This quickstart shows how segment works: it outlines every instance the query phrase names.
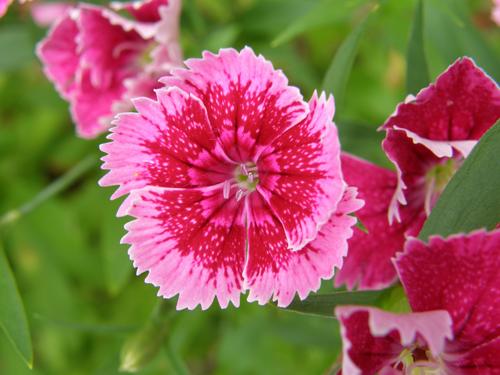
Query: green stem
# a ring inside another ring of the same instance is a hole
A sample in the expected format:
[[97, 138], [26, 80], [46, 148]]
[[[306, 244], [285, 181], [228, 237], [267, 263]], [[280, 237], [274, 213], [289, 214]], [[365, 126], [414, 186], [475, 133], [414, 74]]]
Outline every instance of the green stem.
[[77, 164], [66, 173], [54, 181], [40, 192], [31, 200], [27, 202], [18, 208], [9, 211], [0, 217], [0, 227], [11, 223], [17, 220], [37, 207], [42, 203], [64, 190], [80, 177], [97, 164], [98, 158], [94, 155], [89, 155]]

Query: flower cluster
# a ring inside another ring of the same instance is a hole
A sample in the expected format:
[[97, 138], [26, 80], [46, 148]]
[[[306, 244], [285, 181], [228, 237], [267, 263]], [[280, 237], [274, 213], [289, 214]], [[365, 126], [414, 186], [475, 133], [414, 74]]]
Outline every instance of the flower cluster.
[[344, 155], [342, 160], [344, 173], [347, 183], [358, 188], [362, 199], [366, 202], [365, 206], [357, 215], [369, 232], [365, 233], [357, 229], [349, 244], [349, 255], [335, 281], [337, 286], [344, 284], [351, 289], [356, 286], [360, 289], [382, 289], [392, 284], [397, 278], [391, 259], [397, 251], [402, 251], [407, 236], [417, 235], [435, 203], [448, 182], [483, 134], [500, 118], [500, 91], [496, 83], [467, 57], [458, 60], [437, 78], [436, 82], [423, 90], [416, 97], [410, 96], [398, 106], [395, 112], [381, 128], [387, 133], [383, 143], [383, 149], [396, 168], [397, 173], [379, 167], [350, 155]]
[[[106, 174], [100, 181], [101, 186], [119, 186], [111, 198], [126, 197], [117, 214], [133, 216], [122, 241], [130, 245], [129, 254], [138, 273], [147, 272], [146, 282], [154, 284], [165, 299], [178, 295], [177, 308], [208, 308], [216, 298], [223, 309], [231, 303], [238, 307], [241, 294], [248, 291], [248, 300], [264, 304], [272, 300], [282, 307], [288, 306], [297, 294], [301, 300], [319, 289], [322, 279], [332, 279], [336, 267], [335, 285], [361, 289], [383, 289], [400, 280], [405, 289], [413, 312], [406, 314], [395, 314], [370, 307], [344, 306], [336, 308], [344, 343], [342, 374], [405, 373], [422, 370], [438, 373], [494, 373], [500, 366], [497, 355], [500, 350], [500, 230], [458, 234], [447, 238], [431, 237], [427, 244], [415, 238], [445, 187], [484, 133], [500, 119], [500, 93], [498, 85], [467, 57], [459, 59], [426, 88], [405, 100], [381, 127], [386, 136], [381, 146], [396, 170], [387, 170], [341, 151], [334, 119], [334, 97], [315, 92], [307, 102], [281, 71], [251, 49], [222, 49], [216, 54], [205, 52], [201, 59], [187, 59], [182, 66], [178, 38], [179, 0], [145, 0], [133, 3], [111, 4], [110, 8], [87, 5], [68, 6], [60, 4], [34, 12], [42, 24], [58, 17], [37, 50], [45, 72], [62, 96], [69, 101], [79, 136], [94, 137], [108, 129], [115, 114], [106, 144], [101, 146]], [[356, 214], [368, 232], [355, 228]]]

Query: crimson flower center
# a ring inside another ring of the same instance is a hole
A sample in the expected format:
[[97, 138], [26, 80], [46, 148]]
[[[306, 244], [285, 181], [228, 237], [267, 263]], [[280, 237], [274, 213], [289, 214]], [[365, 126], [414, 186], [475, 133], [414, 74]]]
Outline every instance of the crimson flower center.
[[224, 182], [223, 192], [224, 198], [228, 199], [231, 194], [231, 189], [236, 188], [235, 198], [239, 201], [240, 199], [256, 190], [259, 180], [257, 166], [251, 162], [241, 163], [234, 169], [233, 178], [229, 179]]

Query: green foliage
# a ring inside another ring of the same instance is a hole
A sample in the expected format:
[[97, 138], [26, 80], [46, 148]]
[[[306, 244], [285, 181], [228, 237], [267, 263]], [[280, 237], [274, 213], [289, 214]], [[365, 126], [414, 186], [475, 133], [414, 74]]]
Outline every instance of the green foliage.
[[419, 236], [422, 240], [426, 240], [430, 235], [437, 234], [445, 236], [455, 233], [466, 233], [481, 228], [493, 229], [500, 221], [500, 160], [497, 153], [500, 148], [500, 121], [498, 121], [482, 138], [448, 184], [439, 199], [426, 222]]
[[16, 282], [2, 248], [0, 246], [0, 298], [1, 302], [0, 307], [0, 327], [5, 334], [12, 343], [18, 353], [31, 369], [33, 363], [33, 350], [28, 325], [22, 301], [17, 288]]
[[[144, 276], [135, 276], [124, 245], [119, 244], [127, 220], [114, 217], [119, 202], [109, 202], [112, 189], [100, 189], [96, 183], [103, 173], [95, 167], [69, 180], [55, 193], [33, 202], [33, 198], [88, 157], [98, 159], [97, 147], [105, 138], [89, 141], [76, 138], [67, 107], [43, 75], [34, 53], [35, 44], [47, 32], [33, 25], [27, 7], [14, 4], [0, 24], [0, 216], [30, 202], [29, 210], [0, 228], [0, 235], [9, 263], [1, 259], [0, 267], [11, 265], [25, 306], [34, 346], [34, 370], [26, 367], [31, 357], [28, 342], [30, 335], [22, 322], [22, 310], [12, 311], [22, 305], [14, 289], [10, 271], [0, 270], [0, 286], [12, 292], [1, 297], [0, 316], [2, 327], [7, 330], [26, 360], [17, 356], [11, 342], [0, 334], [0, 374], [50, 374], [101, 375], [119, 374], [120, 353], [128, 337], [148, 323], [158, 300], [155, 287], [144, 283]], [[406, 95], [405, 73], [421, 87], [425, 80], [412, 78], [409, 73], [417, 73], [411, 65], [425, 57], [431, 79], [459, 56], [469, 55], [493, 77], [499, 79], [498, 61], [500, 29], [481, 19], [491, 6], [487, 0], [426, 0], [421, 20], [413, 18], [415, 1], [316, 0], [184, 0], [181, 23], [181, 40], [185, 57], [198, 57], [202, 50], [249, 45], [272, 61], [308, 99], [314, 90], [323, 87], [336, 93], [340, 116], [336, 120], [344, 149], [378, 163], [390, 165], [379, 147], [383, 135], [375, 131]], [[215, 305], [207, 311], [176, 312], [160, 349], [142, 364], [139, 374], [194, 374], [241, 375], [266, 373], [272, 375], [325, 373], [340, 352], [338, 325], [336, 319], [325, 319], [324, 315], [332, 316], [335, 303], [372, 303], [393, 311], [407, 311], [407, 305], [400, 287], [388, 291], [350, 294], [333, 289], [331, 281], [325, 281], [320, 291], [328, 297], [317, 296], [291, 305], [295, 310], [316, 308], [324, 317], [293, 313], [272, 307], [241, 302], [241, 307], [221, 310]], [[421, 56], [405, 65], [411, 24], [421, 22], [423, 37], [411, 49]], [[482, 157], [475, 162], [489, 166], [497, 159]], [[474, 207], [489, 205], [493, 210], [493, 202], [483, 200], [472, 203]], [[380, 4], [375, 17], [365, 18], [375, 4]]]
[[416, 94], [423, 88], [429, 84], [429, 77], [427, 61], [425, 54], [423, 35], [423, 0], [418, 0], [414, 13], [414, 16], [407, 54], [407, 68], [406, 72], [407, 78], [406, 87], [409, 94]]

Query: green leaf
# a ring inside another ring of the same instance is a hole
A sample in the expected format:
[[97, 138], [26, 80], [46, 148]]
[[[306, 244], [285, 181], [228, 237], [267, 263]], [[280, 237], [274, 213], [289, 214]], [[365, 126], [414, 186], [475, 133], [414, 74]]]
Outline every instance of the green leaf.
[[423, 30], [423, 0], [418, 0], [416, 5], [407, 53], [407, 64], [406, 85], [407, 93], [411, 93], [416, 94], [421, 89], [427, 86], [430, 83], [427, 62], [424, 49]]
[[356, 291], [352, 292], [337, 292], [313, 295], [311, 295], [303, 301], [297, 298], [285, 309], [300, 313], [324, 316], [334, 318], [334, 310], [336, 306], [343, 305], [373, 305], [387, 294], [387, 291]]
[[469, 232], [475, 229], [482, 228], [493, 229], [500, 221], [500, 160], [499, 156], [500, 144], [500, 120], [486, 133], [482, 137], [471, 153], [446, 187], [420, 233], [419, 237], [425, 241], [430, 235], [438, 234], [444, 237], [454, 233]]
[[272, 47], [276, 47], [291, 40], [298, 35], [312, 28], [326, 25], [330, 25], [348, 14], [352, 13], [353, 9], [367, 0], [322, 0], [317, 2], [301, 17], [284, 29], [271, 43]]
[[7, 260], [2, 249], [0, 247], [0, 326], [18, 353], [30, 368], [32, 368], [33, 362], [33, 353], [31, 339], [28, 325], [23, 304], [17, 288], [15, 280]]
[[332, 92], [335, 97], [337, 112], [338, 114], [338, 108], [341, 108], [344, 98], [345, 91], [361, 37], [371, 16], [378, 7], [376, 7], [368, 15], [351, 33], [345, 40], [338, 49], [325, 75], [322, 85], [322, 89], [328, 92]]

